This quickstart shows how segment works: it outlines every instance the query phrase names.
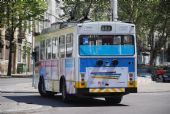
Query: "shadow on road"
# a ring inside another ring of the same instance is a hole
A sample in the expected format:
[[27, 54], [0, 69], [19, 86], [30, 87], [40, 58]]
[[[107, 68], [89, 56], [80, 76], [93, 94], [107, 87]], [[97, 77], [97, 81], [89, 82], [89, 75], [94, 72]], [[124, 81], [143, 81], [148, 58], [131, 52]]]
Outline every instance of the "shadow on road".
[[25, 96], [19, 95], [10, 95], [12, 96], [8, 95], [10, 96], [2, 96], [5, 97], [11, 100], [21, 103], [31, 104], [35, 104], [44, 106], [59, 107], [98, 107], [103, 106], [101, 107], [106, 106], [129, 106], [124, 104], [108, 105], [104, 100], [100, 99], [84, 98], [80, 98], [82, 99], [75, 97], [77, 98], [72, 98], [74, 99], [67, 103], [65, 103], [63, 102], [61, 98], [62, 97], [58, 95], [53, 97], [48, 98], [42, 97], [38, 95], [33, 95], [29, 96], [28, 94], [28, 96], [24, 95]]

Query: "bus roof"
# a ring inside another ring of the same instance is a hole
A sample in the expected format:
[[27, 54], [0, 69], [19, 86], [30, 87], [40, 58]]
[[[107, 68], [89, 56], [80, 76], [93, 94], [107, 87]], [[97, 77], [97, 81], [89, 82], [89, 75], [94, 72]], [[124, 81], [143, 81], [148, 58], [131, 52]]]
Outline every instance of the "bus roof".
[[67, 34], [68, 33], [74, 33], [76, 30], [77, 34], [89, 35], [92, 34], [101, 35], [99, 34], [106, 35], [120, 35], [131, 34], [135, 34], [135, 25], [131, 23], [127, 23], [119, 21], [113, 22], [109, 21], [111, 22], [90, 22], [69, 24], [63, 28], [59, 28], [53, 29], [50, 28], [50, 30], [43, 33], [42, 34], [35, 37], [35, 41], [40, 41], [48, 37], [49, 38], [51, 37], [63, 35], [63, 33]]
[[[114, 22], [91, 22], [79, 24], [77, 25], [78, 27], [77, 31], [79, 35], [80, 34], [108, 34], [106, 35], [113, 34], [111, 35], [115, 34], [113, 35], [120, 34], [135, 34], [135, 25], [130, 23], [120, 22], [121, 21], [118, 21]], [[110, 30], [109, 28], [110, 26]]]
[[61, 35], [72, 33], [75, 31], [75, 27], [73, 26], [68, 26], [70, 27], [66, 27], [61, 29], [56, 29], [52, 31], [47, 32], [39, 35], [35, 37], [35, 41], [37, 41], [35, 42], [43, 40], [47, 38], [57, 37]]

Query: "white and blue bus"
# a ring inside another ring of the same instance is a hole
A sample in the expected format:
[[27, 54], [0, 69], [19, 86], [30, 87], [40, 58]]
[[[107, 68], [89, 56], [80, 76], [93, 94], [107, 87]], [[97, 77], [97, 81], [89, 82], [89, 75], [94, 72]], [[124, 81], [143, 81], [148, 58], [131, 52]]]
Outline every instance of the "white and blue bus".
[[[53, 95], [58, 93], [62, 93], [62, 97], [63, 101], [67, 101], [71, 95], [79, 96], [92, 97], [104, 97], [107, 103], [120, 103], [122, 99], [123, 95], [137, 92], [137, 61], [136, 44], [135, 25], [130, 23], [116, 22], [88, 22], [86, 23], [74, 24], [74, 25], [56, 29], [56, 30], [39, 35], [35, 39], [35, 48], [36, 58], [35, 60], [34, 83], [37, 78], [38, 80], [37, 84], [40, 95], [44, 96]], [[33, 84], [36, 85], [36, 83]]]

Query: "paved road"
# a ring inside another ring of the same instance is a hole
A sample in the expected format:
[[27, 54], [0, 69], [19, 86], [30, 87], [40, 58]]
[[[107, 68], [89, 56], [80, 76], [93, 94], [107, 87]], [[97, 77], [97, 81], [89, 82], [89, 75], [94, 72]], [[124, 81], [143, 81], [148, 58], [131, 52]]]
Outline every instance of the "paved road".
[[[73, 102], [73, 103], [67, 106], [68, 105], [59, 106], [57, 105], [51, 109], [50, 110], [37, 113], [33, 113], [36, 114], [57, 114], [55, 113], [62, 114], [103, 114], [169, 114], [170, 112], [170, 93], [151, 93], [153, 94], [147, 93], [143, 93], [139, 94], [132, 94], [124, 97], [124, 99], [120, 105], [110, 106], [106, 105], [104, 101], [102, 99], [100, 100], [89, 100], [79, 101], [76, 103]], [[58, 102], [57, 100], [56, 102]]]
[[66, 104], [61, 101], [61, 97], [62, 96], [58, 95], [52, 98], [44, 98], [40, 97], [36, 90], [31, 87], [31, 79], [29, 78], [20, 78], [12, 79], [14, 78], [4, 79], [0, 79], [0, 114], [4, 113], [9, 114], [7, 113], [21, 114], [25, 113], [26, 114], [57, 114], [55, 113], [62, 114], [68, 114], [66, 113], [73, 114], [118, 114], [116, 113], [123, 114], [128, 114], [132, 113], [136, 114], [169, 114], [170, 112], [170, 83], [156, 83], [149, 80], [142, 79], [139, 83], [139, 89], [140, 89], [139, 93], [135, 94], [131, 94], [124, 96], [123, 100], [122, 100], [121, 104], [113, 106], [111, 105], [107, 105], [104, 100], [105, 99], [78, 99], [74, 100], [70, 103]]
[[[62, 114], [113, 114], [133, 114], [131, 113], [138, 114], [169, 114], [170, 110], [170, 92], [157, 92], [155, 93], [146, 93], [130, 94], [126, 96], [125, 95], [121, 104], [112, 106], [113, 105], [107, 105], [104, 100], [105, 99], [88, 99], [74, 100], [70, 103], [63, 103], [61, 100], [61, 96], [56, 96], [52, 98], [44, 98], [40, 97], [37, 93], [30, 93], [32, 94], [26, 93], [3, 93], [0, 95], [1, 107], [5, 101], [6, 105], [3, 109], [6, 111], [1, 110], [3, 111], [1, 112], [8, 113], [13, 113], [18, 114], [22, 113], [29, 114], [57, 114], [55, 113]], [[25, 110], [19, 111], [21, 107], [23, 110], [25, 106]]]

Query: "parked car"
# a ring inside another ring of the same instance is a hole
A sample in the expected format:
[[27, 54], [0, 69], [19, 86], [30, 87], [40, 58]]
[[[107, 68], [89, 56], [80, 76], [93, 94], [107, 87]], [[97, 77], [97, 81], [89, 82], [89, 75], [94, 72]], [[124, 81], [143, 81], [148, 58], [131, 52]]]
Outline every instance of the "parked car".
[[161, 82], [165, 82], [170, 81], [170, 67], [165, 69], [160, 68], [162, 69], [156, 69], [154, 73], [152, 75], [152, 80], [154, 81]]

